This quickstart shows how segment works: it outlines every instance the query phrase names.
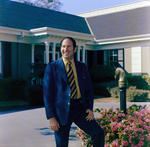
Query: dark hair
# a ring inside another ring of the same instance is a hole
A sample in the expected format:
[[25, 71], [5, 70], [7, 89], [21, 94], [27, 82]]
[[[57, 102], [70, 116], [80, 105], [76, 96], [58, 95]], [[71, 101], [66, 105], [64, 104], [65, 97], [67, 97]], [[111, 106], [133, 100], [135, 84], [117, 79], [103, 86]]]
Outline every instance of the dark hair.
[[71, 40], [73, 44], [73, 48], [75, 49], [76, 45], [76, 41], [71, 37], [66, 37], [62, 39], [60, 43], [60, 46], [62, 46], [62, 42], [66, 39], [67, 39]]

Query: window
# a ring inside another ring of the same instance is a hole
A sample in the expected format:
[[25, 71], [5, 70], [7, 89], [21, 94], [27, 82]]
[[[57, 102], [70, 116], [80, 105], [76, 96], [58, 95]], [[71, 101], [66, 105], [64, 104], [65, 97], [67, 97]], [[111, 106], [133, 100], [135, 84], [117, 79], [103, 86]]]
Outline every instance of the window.
[[122, 49], [117, 49], [113, 50], [108, 50], [104, 51], [104, 64], [107, 65], [114, 67], [120, 67], [124, 68], [124, 50]]

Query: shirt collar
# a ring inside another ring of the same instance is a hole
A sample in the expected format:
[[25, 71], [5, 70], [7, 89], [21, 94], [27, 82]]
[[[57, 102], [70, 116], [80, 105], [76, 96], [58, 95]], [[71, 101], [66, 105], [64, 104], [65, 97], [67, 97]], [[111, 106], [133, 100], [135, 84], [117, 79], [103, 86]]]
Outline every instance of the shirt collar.
[[[67, 64], [68, 60], [66, 60], [66, 59], [62, 57], [62, 59], [64, 63], [65, 67]], [[74, 57], [70, 62], [74, 65]]]

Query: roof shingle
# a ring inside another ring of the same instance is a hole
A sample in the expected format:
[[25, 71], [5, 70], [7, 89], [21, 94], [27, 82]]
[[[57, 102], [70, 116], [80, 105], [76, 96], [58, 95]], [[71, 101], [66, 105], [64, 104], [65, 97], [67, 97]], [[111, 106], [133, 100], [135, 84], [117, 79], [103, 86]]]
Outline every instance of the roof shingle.
[[114, 13], [103, 15], [92, 17], [87, 18], [87, 20], [96, 38], [96, 40], [113, 38], [130, 36], [139, 35], [150, 34], [150, 18], [149, 20], [150, 12], [150, 7], [142, 7], [144, 8], [139, 8], [126, 11], [125, 11]]
[[77, 16], [65, 13], [55, 11], [43, 8], [41, 8], [25, 4], [7, 0], [0, 0], [0, 6], [2, 6], [2, 8], [0, 10], [0, 26], [13, 28], [27, 30], [44, 27], [48, 27], [65, 30], [77, 32], [82, 33], [91, 34], [89, 29], [84, 18]]

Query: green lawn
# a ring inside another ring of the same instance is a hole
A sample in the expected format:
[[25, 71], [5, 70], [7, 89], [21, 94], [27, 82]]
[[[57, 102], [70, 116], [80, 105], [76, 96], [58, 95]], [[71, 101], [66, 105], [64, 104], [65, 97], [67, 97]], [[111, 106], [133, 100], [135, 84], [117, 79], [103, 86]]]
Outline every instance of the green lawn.
[[0, 107], [6, 107], [9, 106], [7, 107], [12, 106], [23, 106], [27, 104], [25, 101], [0, 101]]

